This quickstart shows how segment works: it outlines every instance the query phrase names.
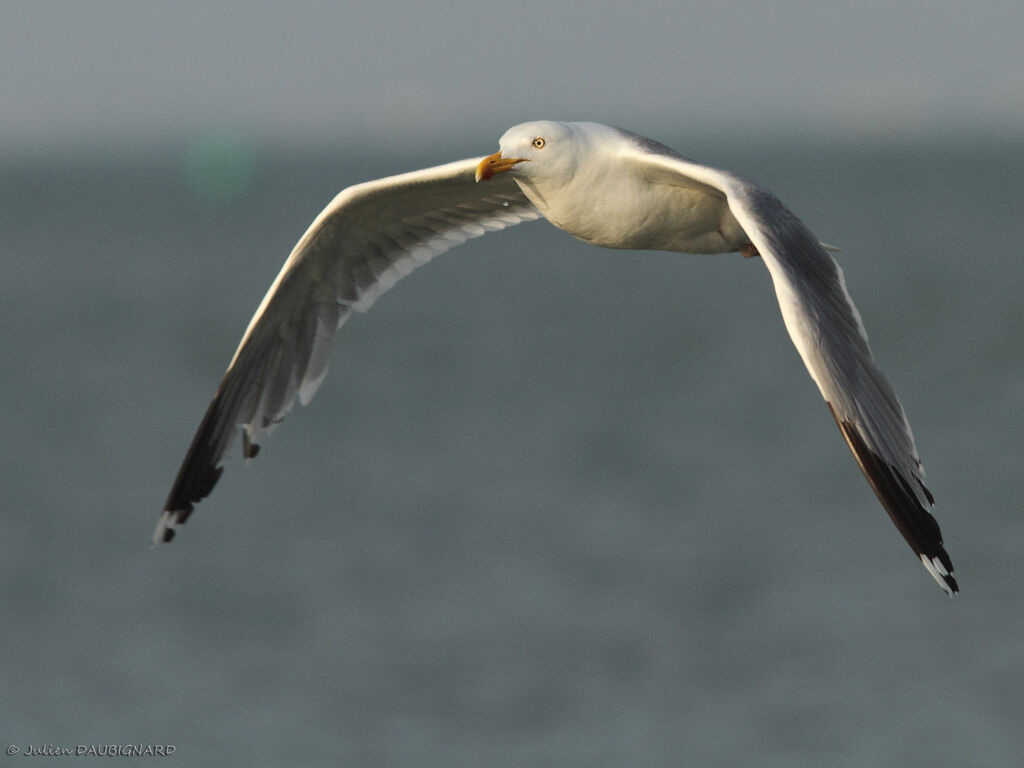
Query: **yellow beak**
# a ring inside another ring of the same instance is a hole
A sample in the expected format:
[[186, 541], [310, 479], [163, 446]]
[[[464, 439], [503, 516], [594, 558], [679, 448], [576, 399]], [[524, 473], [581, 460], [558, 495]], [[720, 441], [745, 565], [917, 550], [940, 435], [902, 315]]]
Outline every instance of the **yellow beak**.
[[476, 181], [487, 180], [493, 177], [495, 174], [507, 171], [520, 162], [529, 161], [525, 158], [503, 158], [500, 151], [498, 151], [482, 160], [476, 168], [475, 177]]

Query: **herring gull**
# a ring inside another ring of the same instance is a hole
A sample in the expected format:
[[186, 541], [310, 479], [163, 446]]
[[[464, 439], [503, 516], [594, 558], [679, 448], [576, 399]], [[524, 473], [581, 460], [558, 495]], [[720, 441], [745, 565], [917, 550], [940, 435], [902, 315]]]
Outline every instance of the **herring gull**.
[[585, 242], [605, 247], [759, 256], [770, 273], [787, 330], [864, 475], [902, 535], [943, 590], [951, 596], [958, 588], [937, 522], [928, 509], [935, 501], [924, 484], [924, 473], [904, 411], [892, 387], [872, 356], [861, 318], [846, 289], [842, 271], [823, 245], [772, 193], [732, 173], [693, 162], [664, 145], [617, 128], [597, 124], [541, 121], [517, 125], [503, 134], [496, 153], [347, 187], [320, 213], [292, 251], [249, 324], [187, 452], [153, 536], [154, 543], [168, 540], [218, 481], [236, 429], [240, 429], [242, 454], [248, 459], [257, 455], [259, 439], [284, 418], [296, 399], [307, 405], [325, 376], [333, 335], [353, 311], [362, 312], [401, 277], [453, 246], [491, 231], [542, 217]]

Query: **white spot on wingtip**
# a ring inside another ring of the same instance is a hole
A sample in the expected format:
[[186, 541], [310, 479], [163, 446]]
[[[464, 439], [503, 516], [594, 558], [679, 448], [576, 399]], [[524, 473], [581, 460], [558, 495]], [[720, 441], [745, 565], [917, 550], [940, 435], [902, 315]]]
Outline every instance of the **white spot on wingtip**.
[[937, 558], [933, 558], [929, 559], [925, 554], [918, 555], [924, 566], [947, 595], [951, 598], [954, 594], [952, 589], [943, 576], [949, 577], [949, 573]]
[[176, 527], [176, 523], [173, 519], [173, 513], [168, 510], [164, 510], [159, 520], [153, 535], [151, 543], [151, 548], [155, 547], [159, 544], [164, 542], [167, 531], [173, 531]]

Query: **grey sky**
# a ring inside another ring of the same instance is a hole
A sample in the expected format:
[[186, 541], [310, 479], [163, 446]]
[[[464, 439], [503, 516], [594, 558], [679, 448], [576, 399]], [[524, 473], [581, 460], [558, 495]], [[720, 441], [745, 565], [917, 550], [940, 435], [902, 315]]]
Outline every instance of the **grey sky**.
[[494, 138], [509, 125], [531, 118], [591, 119], [673, 139], [689, 130], [722, 130], [745, 136], [763, 130], [831, 130], [852, 134], [901, 135], [923, 131], [1017, 134], [1024, 121], [1024, 4], [1020, 0], [960, 2], [679, 2], [617, 3], [549, 0], [437, 0], [427, 3], [383, 3], [378, 0], [343, 0], [331, 3], [205, 1], [201, 3], [6, 0], [0, 23], [0, 136], [6, 151], [66, 144], [140, 143], [215, 129], [240, 130], [257, 138], [293, 141], [354, 141], [371, 134], [386, 141], [418, 142], [482, 134]]

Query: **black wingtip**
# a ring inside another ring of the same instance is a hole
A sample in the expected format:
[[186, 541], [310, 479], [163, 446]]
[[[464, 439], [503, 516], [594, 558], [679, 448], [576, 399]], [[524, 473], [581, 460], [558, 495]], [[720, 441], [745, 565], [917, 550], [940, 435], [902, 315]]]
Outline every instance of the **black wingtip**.
[[[869, 483], [893, 522], [935, 580], [950, 597], [959, 591], [959, 586], [952, 574], [954, 569], [951, 559], [944, 547], [941, 531], [937, 521], [923, 505], [920, 498], [908, 481], [897, 469], [868, 448], [855, 424], [848, 420], [841, 420], [829, 404], [838, 425]], [[915, 478], [929, 504], [934, 504], [934, 498], [925, 486]]]
[[[224, 438], [220, 424], [221, 394], [219, 390], [205, 414], [179, 470], [167, 499], [153, 541], [171, 542], [174, 535], [173, 527], [184, 524], [192, 513], [194, 506], [212, 492], [223, 472], [223, 466], [219, 464]], [[250, 457], [255, 455], [255, 451], [250, 451]]]

